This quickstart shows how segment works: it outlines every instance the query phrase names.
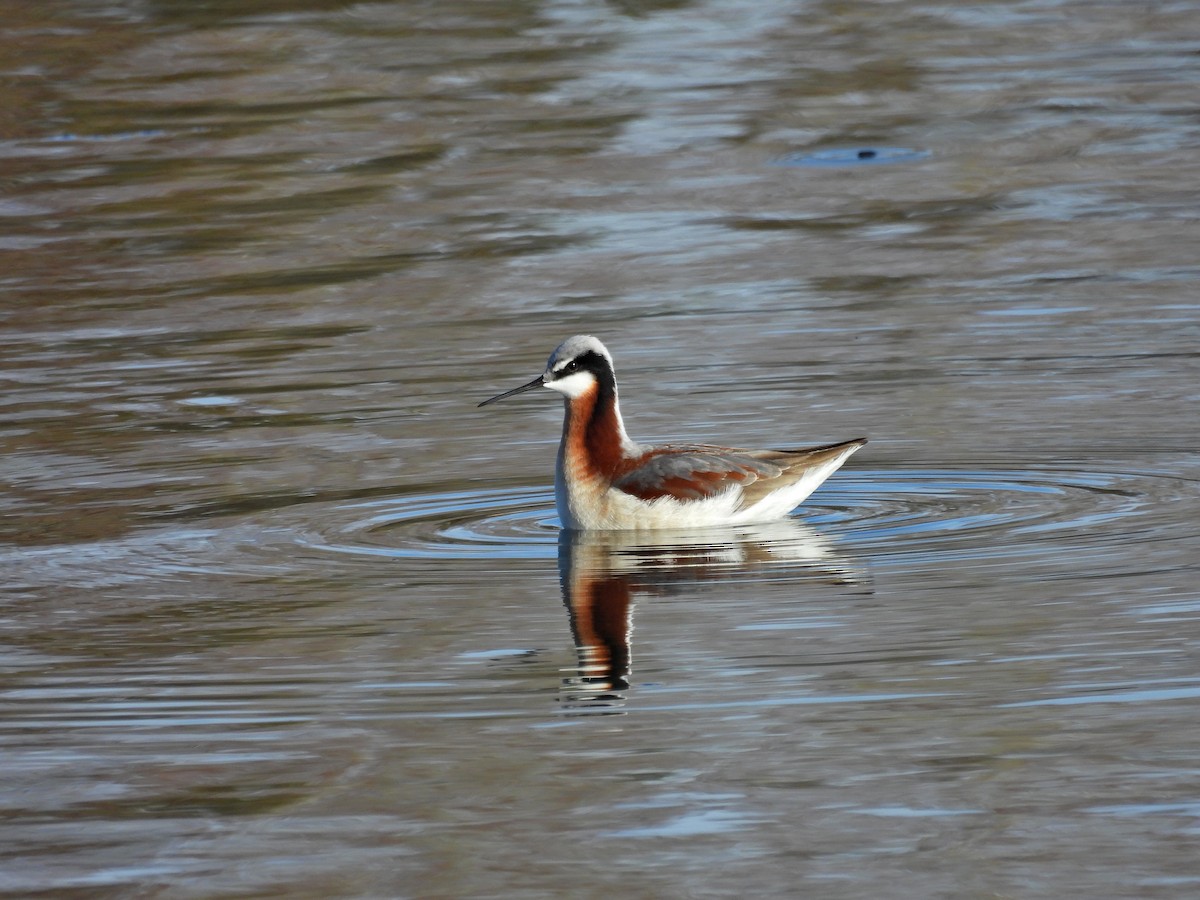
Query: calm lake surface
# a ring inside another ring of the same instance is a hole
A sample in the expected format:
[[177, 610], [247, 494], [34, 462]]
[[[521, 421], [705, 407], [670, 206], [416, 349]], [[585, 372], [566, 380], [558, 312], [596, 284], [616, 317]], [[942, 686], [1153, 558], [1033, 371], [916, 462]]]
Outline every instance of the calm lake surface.
[[[1056, 2], [390, 2], [5, 2], [0, 106], [0, 894], [15, 897], [1193, 897], [1200, 893], [1200, 39], [1196, 3]], [[614, 352], [630, 432], [637, 437], [786, 447], [866, 436], [872, 441], [788, 521], [759, 528], [650, 536], [559, 534], [551, 488], [561, 403], [536, 393], [479, 411], [476, 402], [535, 376], [554, 345], [577, 331], [598, 334]]]

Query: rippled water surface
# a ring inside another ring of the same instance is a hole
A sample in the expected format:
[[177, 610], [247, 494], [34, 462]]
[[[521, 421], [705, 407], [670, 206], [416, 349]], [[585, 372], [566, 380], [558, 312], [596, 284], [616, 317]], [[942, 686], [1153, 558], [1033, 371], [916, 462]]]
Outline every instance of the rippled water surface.
[[[1194, 3], [442, 2], [6, 3], [0, 101], [0, 475], [0, 893], [15, 897], [724, 897], [1193, 897], [1200, 889], [1200, 547], [1197, 41]], [[868, 436], [872, 441], [787, 521], [753, 528], [633, 535], [560, 533], [550, 484], [561, 404], [534, 393], [479, 411], [476, 402], [536, 375], [553, 345], [574, 332], [597, 333], [615, 353], [627, 423], [635, 437], [782, 447]]]

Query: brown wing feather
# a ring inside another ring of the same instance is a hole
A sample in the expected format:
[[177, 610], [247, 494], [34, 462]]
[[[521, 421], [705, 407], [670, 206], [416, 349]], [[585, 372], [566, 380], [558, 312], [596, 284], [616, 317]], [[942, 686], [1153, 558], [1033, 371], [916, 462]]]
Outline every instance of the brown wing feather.
[[867, 443], [867, 439], [859, 438], [853, 440], [803, 449], [783, 450], [744, 451], [749, 454], [768, 461], [781, 468], [783, 472], [777, 480], [748, 486], [744, 492], [743, 505], [752, 505], [769, 493], [789, 483], [800, 480], [805, 473], [824, 464], [851, 454]]
[[761, 480], [770, 480], [780, 476], [785, 469], [772, 461], [749, 452], [697, 445], [693, 446], [668, 446], [656, 448], [637, 460], [633, 468], [613, 480], [613, 487], [647, 501], [668, 496], [682, 501], [704, 499], [735, 487], [745, 487]]
[[702, 445], [664, 446], [654, 448], [635, 461], [633, 467], [612, 480], [613, 487], [647, 501], [669, 496], [682, 501], [705, 499], [735, 487], [742, 488], [744, 505], [751, 505], [766, 495], [802, 477], [808, 470], [852, 453], [868, 441], [860, 439], [804, 449], [788, 450], [740, 450]]

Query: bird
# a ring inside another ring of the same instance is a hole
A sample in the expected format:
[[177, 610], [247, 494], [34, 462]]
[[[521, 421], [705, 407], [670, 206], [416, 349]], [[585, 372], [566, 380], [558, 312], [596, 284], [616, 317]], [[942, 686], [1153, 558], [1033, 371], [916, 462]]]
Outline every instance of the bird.
[[599, 338], [580, 333], [565, 340], [551, 353], [544, 371], [531, 381], [481, 402], [479, 408], [537, 388], [548, 388], [564, 397], [564, 421], [556, 465], [555, 498], [560, 523], [567, 530], [644, 530], [739, 525], [772, 521], [788, 515], [868, 440], [864, 438], [795, 450], [752, 450], [691, 443], [641, 444], [629, 438], [621, 415], [613, 357]]

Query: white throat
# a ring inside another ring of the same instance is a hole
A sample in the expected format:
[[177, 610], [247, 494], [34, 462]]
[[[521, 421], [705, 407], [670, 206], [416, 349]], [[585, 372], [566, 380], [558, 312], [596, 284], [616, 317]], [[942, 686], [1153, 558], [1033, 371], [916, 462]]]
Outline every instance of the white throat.
[[596, 387], [596, 377], [589, 372], [582, 371], [545, 383], [544, 386], [560, 393], [570, 399], [576, 399]]

